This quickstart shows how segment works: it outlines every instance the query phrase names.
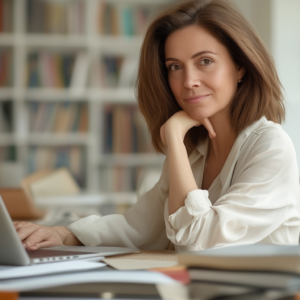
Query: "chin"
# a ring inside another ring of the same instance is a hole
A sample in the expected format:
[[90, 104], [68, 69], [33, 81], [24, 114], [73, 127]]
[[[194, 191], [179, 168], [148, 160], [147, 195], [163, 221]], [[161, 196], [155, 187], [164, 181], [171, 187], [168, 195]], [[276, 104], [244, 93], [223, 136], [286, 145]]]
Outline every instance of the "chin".
[[193, 119], [199, 121], [205, 119], [203, 118], [208, 118], [212, 116], [214, 114], [208, 113], [210, 112], [200, 111], [195, 110], [193, 111], [187, 111], [187, 114]]

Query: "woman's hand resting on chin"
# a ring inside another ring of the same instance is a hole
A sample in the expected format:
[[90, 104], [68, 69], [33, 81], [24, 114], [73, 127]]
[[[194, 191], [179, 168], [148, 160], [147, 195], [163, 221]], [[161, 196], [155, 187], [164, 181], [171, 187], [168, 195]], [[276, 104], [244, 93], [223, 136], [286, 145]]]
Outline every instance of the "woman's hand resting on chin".
[[201, 122], [193, 119], [184, 111], [182, 110], [176, 113], [164, 123], [160, 130], [160, 134], [162, 141], [167, 148], [172, 139], [178, 139], [181, 141], [183, 141], [187, 131], [193, 127], [197, 127], [202, 125], [208, 130], [209, 136], [211, 139], [216, 137], [216, 134], [208, 118], [201, 120]]
[[26, 249], [32, 251], [41, 248], [57, 246], [68, 245], [83, 245], [66, 227], [61, 226], [49, 227], [38, 225], [28, 222], [15, 222], [14, 225], [21, 240], [23, 244]]

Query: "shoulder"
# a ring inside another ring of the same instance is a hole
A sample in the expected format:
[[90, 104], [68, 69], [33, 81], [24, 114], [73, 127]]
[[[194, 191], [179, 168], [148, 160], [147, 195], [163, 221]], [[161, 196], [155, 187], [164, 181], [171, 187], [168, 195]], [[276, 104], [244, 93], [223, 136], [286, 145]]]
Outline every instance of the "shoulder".
[[251, 147], [252, 151], [257, 151], [261, 152], [270, 150], [282, 152], [280, 153], [284, 154], [290, 154], [295, 155], [295, 152], [293, 143], [288, 135], [284, 130], [281, 125], [267, 120], [264, 117], [259, 123], [258, 121], [256, 126], [254, 125], [252, 129], [249, 133], [243, 148]]
[[283, 129], [281, 125], [274, 123], [263, 118], [251, 126], [253, 128], [247, 128], [244, 132], [247, 136], [244, 143], [240, 149], [238, 161], [238, 166], [243, 169], [255, 166], [259, 168], [276, 171], [285, 169], [286, 171], [294, 174], [298, 174], [297, 160], [294, 146], [289, 136]]
[[246, 130], [247, 136], [242, 147], [241, 147], [235, 170], [236, 179], [244, 173], [245, 171], [248, 175], [255, 176], [261, 180], [272, 180], [276, 177], [281, 182], [285, 177], [285, 180], [294, 181], [298, 186], [299, 175], [298, 171], [296, 155], [293, 143], [287, 133], [283, 129], [281, 125], [268, 121], [264, 118], [253, 125], [251, 129]]

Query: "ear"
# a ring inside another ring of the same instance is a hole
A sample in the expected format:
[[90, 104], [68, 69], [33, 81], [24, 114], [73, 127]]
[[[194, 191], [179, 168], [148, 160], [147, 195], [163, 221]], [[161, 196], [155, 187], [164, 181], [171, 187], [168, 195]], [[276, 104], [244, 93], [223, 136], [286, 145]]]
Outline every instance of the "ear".
[[244, 67], [238, 66], [238, 80], [242, 79], [244, 76], [246, 72], [246, 71]]

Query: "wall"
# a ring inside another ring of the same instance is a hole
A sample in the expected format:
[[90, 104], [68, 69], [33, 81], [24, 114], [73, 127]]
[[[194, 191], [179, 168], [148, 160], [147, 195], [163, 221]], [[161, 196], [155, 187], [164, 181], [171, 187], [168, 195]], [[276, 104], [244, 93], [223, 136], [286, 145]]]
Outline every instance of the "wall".
[[246, 18], [250, 21], [261, 37], [274, 58], [279, 77], [285, 90], [286, 108], [286, 120], [283, 126], [285, 130], [289, 135], [293, 141], [296, 151], [298, 162], [298, 169], [300, 169], [300, 136], [299, 132], [300, 128], [300, 41], [300, 0], [231, 0], [242, 12]]

